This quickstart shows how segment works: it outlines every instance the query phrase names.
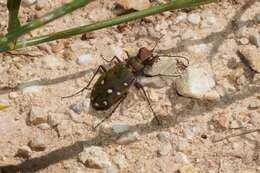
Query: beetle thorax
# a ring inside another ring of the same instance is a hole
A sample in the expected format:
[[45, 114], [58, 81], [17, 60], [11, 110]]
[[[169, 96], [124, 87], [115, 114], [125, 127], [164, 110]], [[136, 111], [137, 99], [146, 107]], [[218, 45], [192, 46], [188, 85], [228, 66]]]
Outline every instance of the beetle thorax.
[[127, 65], [131, 70], [134, 74], [138, 74], [138, 73], [142, 72], [142, 71], [146, 65], [153, 65], [153, 64], [155, 60], [155, 59], [152, 54], [152, 51], [148, 50], [149, 49], [142, 47], [144, 48], [139, 49], [139, 51], [137, 55], [137, 56], [129, 58], [127, 61]]

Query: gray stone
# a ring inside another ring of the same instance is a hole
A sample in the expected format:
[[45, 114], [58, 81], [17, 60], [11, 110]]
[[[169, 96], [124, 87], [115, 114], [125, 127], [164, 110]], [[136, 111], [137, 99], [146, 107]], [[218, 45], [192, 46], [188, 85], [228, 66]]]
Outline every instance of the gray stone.
[[241, 121], [237, 120], [233, 120], [233, 122], [232, 120], [229, 126], [230, 129], [235, 129], [242, 128], [243, 127], [243, 123]]
[[159, 156], [163, 156], [167, 155], [171, 152], [172, 148], [172, 145], [168, 142], [164, 143], [161, 143], [159, 148], [157, 152]]
[[124, 134], [121, 136], [120, 137], [116, 142], [119, 144], [124, 145], [134, 142], [138, 140], [139, 136], [138, 132], [134, 131], [136, 132], [129, 132], [125, 134]]
[[90, 168], [94, 168], [99, 169], [107, 168], [111, 166], [111, 163], [107, 154], [108, 153], [105, 153], [101, 147], [93, 146], [89, 147], [85, 147], [83, 151], [79, 154], [79, 161], [83, 163], [86, 166]]
[[249, 44], [249, 39], [245, 37], [243, 37], [238, 40], [241, 45], [245, 45]]
[[83, 112], [85, 112], [89, 111], [90, 105], [90, 101], [89, 99], [85, 99], [75, 104], [72, 104], [70, 107], [70, 109], [74, 111], [75, 113], [80, 114]]
[[187, 155], [181, 152], [177, 152], [175, 155], [175, 159], [177, 163], [184, 164], [190, 164], [190, 160], [189, 160]]
[[159, 132], [157, 135], [158, 139], [162, 142], [166, 142], [170, 140], [170, 134], [171, 133], [167, 132], [163, 131], [165, 132]]
[[42, 63], [44, 68], [52, 70], [61, 65], [61, 63], [59, 59], [60, 58], [58, 58], [53, 55], [48, 55], [44, 57], [43, 56]]
[[[176, 57], [177, 58], [170, 57], [164, 56], [166, 57], [161, 56], [159, 61], [155, 63], [152, 67], [148, 68], [145, 68], [145, 73], [151, 75], [156, 75], [160, 74], [165, 75], [176, 75], [178, 69], [177, 68], [177, 63], [176, 59], [179, 59]], [[185, 63], [187, 62], [182, 62]]]
[[260, 101], [258, 100], [252, 100], [248, 106], [249, 107], [247, 108], [252, 110], [260, 108]]
[[167, 86], [167, 84], [166, 80], [165, 80], [162, 78], [157, 76], [155, 77], [147, 77], [141, 78], [140, 83], [142, 83], [142, 85], [153, 88], [163, 88]]
[[36, 0], [23, 0], [22, 3], [23, 6], [25, 7], [29, 7], [35, 3], [36, 3]]
[[72, 111], [73, 110], [68, 110], [66, 113], [68, 114], [72, 121], [76, 123], [80, 123], [84, 122], [84, 114], [78, 114]]
[[252, 43], [258, 47], [260, 47], [260, 34], [254, 34], [256, 35], [251, 35], [250, 38], [249, 38]]
[[56, 126], [61, 123], [64, 116], [64, 114], [58, 113], [49, 112], [48, 115], [47, 120], [48, 124], [52, 127]]
[[188, 17], [188, 21], [192, 24], [197, 25], [201, 22], [201, 18], [199, 14], [195, 13], [191, 13], [193, 14], [189, 14]]
[[112, 126], [112, 130], [113, 132], [118, 134], [121, 133], [125, 132], [129, 130], [129, 125], [125, 124], [113, 124]]
[[44, 140], [43, 136], [39, 135], [37, 136], [30, 141], [29, 144], [30, 148], [35, 151], [42, 151], [46, 149], [45, 138]]
[[178, 16], [176, 18], [176, 22], [179, 23], [177, 22], [182, 22], [186, 20], [187, 20], [187, 13], [182, 13], [178, 14]]
[[240, 52], [248, 62], [252, 69], [256, 70], [254, 71], [260, 72], [260, 63], [259, 59], [260, 55], [260, 50], [255, 47], [256, 46], [246, 45], [248, 46], [244, 46], [243, 48], [239, 50]]
[[186, 139], [182, 138], [181, 138], [178, 143], [177, 146], [176, 150], [181, 152], [185, 152], [191, 148], [189, 147], [191, 147], [189, 143]]
[[29, 123], [33, 125], [37, 125], [42, 123], [46, 123], [47, 121], [47, 111], [43, 108], [36, 106], [32, 106], [30, 111], [29, 118]]
[[194, 98], [210, 100], [215, 100], [219, 99], [219, 95], [216, 90], [212, 89], [214, 88], [216, 83], [215, 82], [212, 71], [210, 68], [206, 68], [208, 67], [206, 63], [202, 64], [190, 66], [189, 66], [180, 79], [179, 77], [176, 81], [176, 86], [177, 92], [181, 95]]
[[113, 160], [116, 165], [119, 169], [123, 169], [127, 167], [127, 162], [126, 158], [123, 154], [119, 153], [117, 153], [113, 158]]
[[260, 13], [257, 13], [255, 17], [258, 23], [259, 21], [260, 23]]
[[51, 128], [51, 126], [47, 123], [40, 123], [42, 124], [38, 124], [37, 127], [42, 130], [47, 130]]
[[151, 6], [151, 2], [148, 0], [137, 0], [139, 1], [133, 0], [120, 0], [116, 3], [118, 3], [124, 7], [126, 9], [144, 10], [145, 9], [150, 7]]
[[83, 55], [82, 55], [78, 58], [77, 63], [80, 65], [87, 65], [91, 63], [92, 61], [93, 63], [93, 56], [90, 54], [85, 54]]

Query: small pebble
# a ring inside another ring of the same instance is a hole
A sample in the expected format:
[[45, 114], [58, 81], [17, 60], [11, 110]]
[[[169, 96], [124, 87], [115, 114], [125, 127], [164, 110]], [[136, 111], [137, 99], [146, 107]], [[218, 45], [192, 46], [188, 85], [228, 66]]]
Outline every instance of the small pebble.
[[37, 0], [36, 5], [36, 10], [40, 10], [48, 7], [48, 1], [44, 0]]
[[23, 146], [19, 148], [18, 149], [18, 150], [15, 156], [20, 157], [26, 159], [28, 159], [31, 155], [32, 151], [31, 150], [28, 146]]
[[64, 114], [59, 113], [55, 113], [49, 112], [51, 113], [48, 113], [47, 121], [50, 126], [53, 127], [54, 127], [61, 123], [64, 116]]
[[201, 22], [201, 18], [199, 14], [194, 13], [189, 15], [188, 16], [188, 21], [192, 24], [197, 25]]
[[40, 123], [42, 124], [38, 124], [37, 127], [42, 130], [47, 130], [51, 128], [51, 126], [47, 123]]
[[164, 156], [169, 154], [172, 149], [172, 145], [171, 144], [167, 142], [168, 143], [161, 143], [159, 148], [157, 152], [159, 156]]
[[170, 140], [170, 133], [168, 132], [162, 131], [164, 132], [159, 132], [157, 135], [157, 139], [158, 137], [159, 141], [164, 142], [166, 142]]
[[213, 99], [218, 99], [218, 95], [216, 93], [216, 98], [212, 98], [212, 94], [206, 95], [212, 91], [213, 93], [213, 87], [216, 85], [212, 71], [210, 68], [207, 68], [207, 64], [204, 65], [202, 64], [199, 65], [195, 65], [191, 66], [190, 65], [184, 73], [182, 77], [176, 79], [176, 89], [179, 94], [188, 97], [189, 97], [208, 100]]
[[80, 123], [84, 122], [84, 114], [78, 114], [72, 111], [73, 110], [68, 110], [66, 113], [70, 116], [71, 120], [75, 122], [76, 123]]
[[182, 152], [186, 152], [190, 149], [191, 145], [190, 144], [187, 140], [188, 139], [183, 138], [181, 139], [180, 139], [177, 145], [177, 146], [176, 150]]
[[36, 125], [47, 122], [47, 112], [44, 108], [35, 106], [32, 106], [30, 111], [29, 118], [29, 123], [33, 125]]
[[260, 47], [260, 34], [254, 34], [256, 35], [251, 35], [249, 38], [252, 43], [258, 47]]
[[248, 105], [248, 109], [253, 110], [260, 108], [260, 101], [258, 100], [254, 100], [250, 101], [250, 104]]
[[150, 7], [151, 6], [151, 2], [148, 0], [137, 0], [139, 1], [135, 0], [119, 0], [117, 3], [124, 7], [126, 9], [144, 10], [145, 9]]
[[129, 130], [129, 125], [125, 124], [113, 124], [112, 127], [112, 131], [117, 134], [119, 134], [125, 132]]
[[10, 99], [14, 99], [20, 96], [19, 95], [17, 92], [16, 92], [11, 92], [10, 91], [9, 96]]
[[257, 13], [255, 17], [257, 22], [260, 22], [260, 13]]
[[186, 20], [187, 18], [187, 13], [182, 13], [178, 14], [178, 16], [176, 18], [176, 22], [178, 23]]
[[183, 166], [179, 169], [179, 173], [198, 173], [198, 171], [191, 165], [185, 165]]
[[116, 142], [119, 144], [124, 145], [134, 142], [138, 140], [139, 136], [138, 132], [134, 131], [136, 132], [129, 132], [125, 134], [122, 135]]
[[78, 114], [81, 114], [83, 112], [87, 112], [89, 110], [90, 106], [90, 101], [89, 99], [85, 99], [81, 101], [71, 105], [70, 106], [69, 108], [74, 112]]
[[90, 54], [86, 54], [82, 55], [78, 58], [77, 63], [80, 65], [86, 65], [90, 64], [93, 60], [93, 56]]
[[232, 118], [232, 113], [228, 112], [219, 112], [221, 113], [217, 113], [213, 118], [213, 122], [214, 120], [220, 127], [228, 129], [229, 127], [230, 122]]
[[60, 58], [58, 58], [53, 55], [48, 55], [42, 58], [42, 63], [44, 68], [52, 70], [61, 65], [61, 63], [59, 59]]
[[29, 142], [29, 145], [32, 150], [37, 151], [42, 151], [46, 149], [45, 141], [43, 137], [40, 135], [36, 137]]
[[245, 45], [249, 44], [249, 39], [245, 37], [243, 37], [238, 40], [241, 45]]
[[177, 152], [175, 155], [175, 159], [177, 163], [186, 164], [190, 164], [190, 160], [189, 160], [187, 155], [181, 152]]
[[241, 121], [237, 120], [233, 120], [233, 122], [232, 120], [229, 126], [230, 129], [235, 129], [242, 128], [243, 127], [243, 123]]
[[107, 168], [111, 166], [111, 163], [107, 154], [108, 153], [105, 153], [101, 147], [93, 146], [89, 147], [84, 147], [83, 151], [79, 154], [79, 161], [83, 163], [86, 167], [100, 169]]
[[260, 72], [260, 63], [259, 59], [260, 55], [260, 50], [255, 47], [255, 46], [248, 45], [246, 46], [242, 46], [244, 47], [239, 50], [239, 51], [248, 62], [251, 68], [256, 71], [259, 72]]
[[113, 158], [114, 163], [116, 164], [119, 169], [123, 169], [127, 167], [127, 162], [126, 158], [123, 154], [119, 153], [117, 153]]
[[29, 7], [35, 3], [36, 3], [36, 0], [23, 0], [22, 3], [23, 6], [28, 7]]

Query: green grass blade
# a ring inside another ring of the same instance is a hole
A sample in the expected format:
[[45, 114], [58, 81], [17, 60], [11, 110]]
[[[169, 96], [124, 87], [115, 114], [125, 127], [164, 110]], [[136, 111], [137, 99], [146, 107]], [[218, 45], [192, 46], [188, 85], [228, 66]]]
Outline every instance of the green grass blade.
[[[59, 8], [54, 10], [51, 12], [26, 24], [22, 26], [18, 29], [16, 29], [4, 36], [5, 37], [0, 38], [0, 50], [6, 49], [9, 50], [13, 49], [15, 46], [16, 45], [9, 42], [13, 40], [14, 40], [23, 35], [29, 32], [46, 24], [52, 21], [69, 13], [79, 8], [80, 8], [93, 1], [94, 0], [72, 0], [70, 3], [66, 4]], [[13, 2], [17, 2], [17, 0], [13, 0]]]
[[21, 4], [21, 0], [8, 0], [7, 5], [7, 6], [9, 13], [9, 17], [8, 32], [10, 32], [14, 30], [19, 28], [20, 26], [20, 22], [18, 16], [20, 5]]
[[[52, 41], [54, 40], [67, 38], [75, 35], [93, 31], [105, 28], [124, 23], [152, 15], [171, 10], [185, 8], [189, 8], [195, 6], [216, 2], [218, 0], [175, 0], [165, 4], [153, 7], [140, 11], [117, 17], [112, 19], [101, 21], [88, 25], [86, 25], [62, 31], [50, 34], [37, 37], [35, 37], [17, 42], [17, 43], [13, 49], [17, 49], [21, 48], [35, 45], [46, 42]], [[0, 46], [0, 52], [11, 50], [10, 47], [1, 48]]]

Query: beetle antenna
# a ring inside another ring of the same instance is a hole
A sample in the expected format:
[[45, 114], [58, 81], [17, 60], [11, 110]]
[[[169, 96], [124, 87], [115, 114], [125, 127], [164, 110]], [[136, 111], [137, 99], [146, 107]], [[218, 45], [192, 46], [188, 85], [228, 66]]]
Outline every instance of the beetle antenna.
[[[182, 64], [186, 67], [188, 67], [190, 63], [189, 64], [189, 59], [187, 57], [179, 55], [155, 55], [159, 58], [160, 57], [170, 57], [174, 58], [174, 57], [178, 58], [178, 57], [183, 59], [188, 63], [186, 64]], [[178, 61], [178, 60], [177, 59], [177, 61]]]
[[152, 53], [154, 50], [158, 45], [160, 41], [164, 36], [163, 34], [162, 36], [157, 39], [154, 46], [151, 50]]

